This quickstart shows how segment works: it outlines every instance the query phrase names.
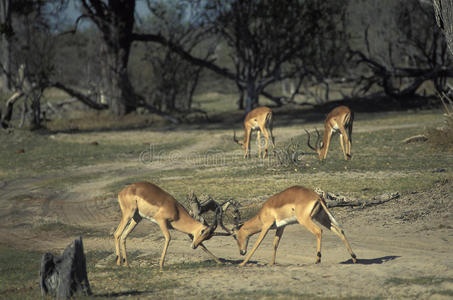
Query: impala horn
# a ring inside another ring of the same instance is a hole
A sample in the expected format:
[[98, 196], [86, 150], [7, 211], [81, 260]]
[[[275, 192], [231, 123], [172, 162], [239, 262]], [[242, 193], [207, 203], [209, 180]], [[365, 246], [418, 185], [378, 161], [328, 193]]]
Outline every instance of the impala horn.
[[307, 142], [308, 147], [313, 150], [317, 152], [318, 151], [320, 147], [319, 148], [320, 136], [319, 132], [315, 127], [315, 130], [317, 134], [317, 139], [315, 143], [315, 147], [313, 147], [310, 143], [310, 137], [311, 137], [309, 132], [305, 129], [305, 133], [306, 132], [308, 137]]
[[233, 138], [234, 142], [240, 145], [243, 145], [243, 142], [238, 140], [236, 137], [236, 134], [234, 129], [234, 134]]

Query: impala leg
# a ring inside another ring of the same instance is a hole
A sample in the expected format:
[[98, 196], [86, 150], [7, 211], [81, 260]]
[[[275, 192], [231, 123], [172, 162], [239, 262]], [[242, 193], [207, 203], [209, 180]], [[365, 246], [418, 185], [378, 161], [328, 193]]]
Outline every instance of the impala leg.
[[316, 213], [315, 218], [319, 223], [327, 228], [336, 234], [341, 238], [345, 245], [352, 258], [354, 264], [357, 262], [356, 256], [352, 250], [352, 249], [345, 235], [343, 230], [338, 226], [333, 223], [323, 209], [317, 214]]
[[257, 130], [257, 137], [258, 153], [258, 157], [261, 158], [262, 158], [262, 153], [261, 136], [261, 131], [259, 130]]
[[344, 243], [348, 251], [352, 258], [353, 263], [355, 263], [357, 262], [357, 258], [350, 245], [342, 229], [333, 224], [332, 225], [330, 228], [330, 230], [337, 234], [342, 240]]
[[340, 142], [342, 150], [344, 155], [344, 159], [347, 160], [347, 148], [344, 148], [348, 146], [345, 146], [344, 136], [341, 133], [340, 135]]
[[218, 257], [217, 257], [206, 248], [203, 244], [204, 243], [200, 243], [199, 245], [202, 249], [205, 252], [211, 256], [216, 262], [216, 263], [221, 264], [222, 264], [222, 263]]
[[264, 154], [263, 158], [265, 158], [266, 157], [268, 153], [269, 137], [269, 133], [264, 125], [261, 129], [261, 131], [262, 131], [265, 138]]
[[320, 154], [320, 158], [321, 160], [325, 160], [327, 156], [328, 150], [329, 148], [332, 135], [332, 130], [326, 128], [324, 134], [326, 137], [322, 139], [325, 140], [325, 144], [324, 144]]
[[132, 217], [133, 216], [133, 212], [125, 213], [123, 212], [121, 220], [115, 232], [114, 233], [115, 251], [116, 255], [116, 261], [117, 265], [121, 265], [121, 261], [120, 242], [120, 238], [123, 232], [129, 221]]
[[341, 143], [344, 155], [345, 160], [349, 160], [351, 156], [350, 155], [350, 146], [349, 137], [344, 127], [340, 127], [340, 131], [341, 133], [340, 135]]
[[268, 126], [268, 130], [270, 134], [272, 146], [274, 150], [275, 147], [275, 139], [273, 135], [273, 122], [274, 121], [270, 120]]
[[162, 231], [163, 235], [165, 239], [163, 250], [161, 255], [160, 264], [160, 271], [163, 271], [163, 268], [166, 254], [169, 244], [171, 240], [171, 237], [168, 229], [167, 222], [166, 220], [159, 220], [158, 223], [159, 226]]
[[263, 228], [254, 246], [248, 254], [244, 260], [240, 265], [240, 266], [244, 266], [249, 260], [256, 250], [266, 235], [269, 230], [271, 226], [267, 226], [266, 228]]
[[321, 228], [314, 223], [311, 218], [312, 217], [307, 217], [304, 219], [298, 218], [299, 223], [304, 226], [311, 232], [316, 236], [317, 242], [317, 253], [316, 251], [317, 257], [315, 263], [317, 264], [321, 262], [321, 248], [322, 232]]
[[277, 228], [275, 237], [273, 243], [273, 254], [272, 258], [271, 263], [270, 265], [274, 265], [275, 263], [277, 249], [283, 233], [285, 227], [279, 227], [281, 228]]
[[246, 130], [246, 134], [244, 138], [244, 142], [245, 152], [244, 158], [248, 158], [249, 157], [250, 147], [251, 129], [252, 128], [247, 128]]
[[126, 250], [126, 239], [127, 237], [130, 233], [135, 228], [139, 221], [134, 217], [130, 220], [130, 222], [128, 226], [127, 226], [125, 230], [122, 234], [120, 240], [121, 244], [121, 248], [123, 255], [123, 262], [124, 266], [128, 266]]

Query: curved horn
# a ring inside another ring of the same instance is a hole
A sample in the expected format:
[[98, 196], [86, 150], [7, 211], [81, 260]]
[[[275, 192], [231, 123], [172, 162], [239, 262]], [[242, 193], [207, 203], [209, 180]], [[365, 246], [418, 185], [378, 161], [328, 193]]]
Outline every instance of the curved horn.
[[317, 128], [315, 128], [315, 130], [317, 134], [316, 147], [317, 149], [321, 149], [321, 137], [319, 132]]
[[309, 148], [315, 151], [317, 151], [317, 149], [310, 144], [310, 137], [311, 137], [309, 133], [306, 129], [304, 129], [307, 134], [308, 138], [307, 139], [307, 144]]
[[219, 214], [221, 214], [221, 208], [222, 207], [218, 206], [215, 211], [214, 221], [212, 225], [209, 226], [209, 227], [212, 233], [213, 232], [214, 232], [217, 227], [218, 223]]

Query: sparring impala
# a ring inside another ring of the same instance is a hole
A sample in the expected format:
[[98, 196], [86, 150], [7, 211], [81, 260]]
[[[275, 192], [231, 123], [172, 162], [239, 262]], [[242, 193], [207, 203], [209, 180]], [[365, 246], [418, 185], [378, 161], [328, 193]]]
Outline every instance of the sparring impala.
[[217, 211], [214, 223], [211, 227], [199, 222], [192, 218], [184, 207], [180, 204], [169, 194], [154, 184], [147, 182], [138, 182], [130, 185], [121, 190], [118, 196], [118, 199], [122, 214], [122, 217], [117, 229], [114, 234], [117, 265], [121, 265], [121, 253], [124, 266], [128, 265], [126, 253], [126, 238], [143, 218], [147, 219], [158, 224], [164, 236], [165, 240], [160, 262], [160, 270], [163, 269], [166, 253], [171, 239], [169, 229], [174, 229], [188, 234], [192, 240], [192, 248], [195, 249], [199, 246], [214, 259], [217, 263], [221, 263], [219, 259], [214, 255], [204, 246], [202, 242], [211, 238], [217, 226]]
[[246, 116], [244, 120], [244, 140], [242, 141], [237, 140], [235, 131], [233, 139], [236, 143], [241, 145], [245, 151], [244, 158], [249, 157], [250, 147], [250, 142], [252, 131], [257, 130], [258, 155], [261, 159], [262, 148], [261, 150], [261, 142], [260, 138], [262, 133], [265, 139], [264, 153], [262, 157], [265, 158], [268, 152], [269, 137], [271, 141], [273, 147], [275, 147], [273, 133], [272, 134], [273, 126], [273, 117], [272, 110], [267, 107], [259, 107], [249, 112]]
[[285, 226], [297, 223], [304, 226], [317, 237], [317, 253], [316, 263], [320, 263], [321, 259], [321, 245], [322, 231], [320, 227], [313, 222], [313, 219], [332, 231], [342, 239], [348, 251], [352, 258], [353, 263], [357, 262], [356, 256], [353, 252], [345, 236], [344, 232], [331, 213], [327, 208], [326, 204], [322, 196], [310, 189], [300, 186], [293, 186], [273, 196], [266, 201], [256, 216], [245, 222], [241, 225], [237, 225], [232, 231], [232, 235], [236, 239], [241, 256], [247, 254], [247, 246], [250, 236], [259, 233], [256, 243], [240, 265], [243, 266], [247, 263], [257, 249], [269, 230], [276, 229], [276, 234], [273, 243], [273, 251], [271, 265], [275, 265], [276, 254], [280, 239], [282, 237]]
[[319, 157], [321, 161], [326, 159], [330, 143], [331, 138], [333, 133], [340, 132], [340, 141], [344, 156], [344, 160], [351, 160], [351, 144], [352, 140], [351, 137], [353, 125], [353, 121], [354, 115], [348, 107], [344, 106], [339, 106], [332, 110], [327, 116], [325, 122], [325, 128], [323, 136], [322, 141], [320, 141], [320, 134], [316, 128], [317, 140], [314, 147], [310, 143], [310, 136], [309, 131], [305, 130], [308, 136], [308, 140], [307, 141], [308, 147], [317, 152]]

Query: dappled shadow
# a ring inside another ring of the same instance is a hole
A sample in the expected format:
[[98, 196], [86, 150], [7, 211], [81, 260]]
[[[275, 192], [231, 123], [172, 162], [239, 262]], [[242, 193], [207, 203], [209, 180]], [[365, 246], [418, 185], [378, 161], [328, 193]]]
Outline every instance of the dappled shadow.
[[137, 296], [147, 294], [149, 294], [153, 292], [150, 290], [141, 291], [133, 290], [132, 290], [130, 291], [105, 293], [101, 294], [94, 294], [90, 296], [96, 298], [98, 297], [103, 298], [115, 298], [125, 296]]
[[[357, 259], [357, 263], [356, 264], [368, 265], [377, 264], [381, 264], [390, 261], [394, 260], [400, 257], [401, 256], [384, 256], [384, 257], [368, 259]], [[353, 264], [352, 259], [350, 259], [349, 260], [339, 263], [341, 264]]]
[[[237, 265], [238, 265], [243, 262], [243, 259], [235, 260], [225, 259], [221, 259], [222, 262], [226, 264]], [[245, 266], [249, 265], [258, 265], [258, 263], [257, 261], [249, 260]]]

